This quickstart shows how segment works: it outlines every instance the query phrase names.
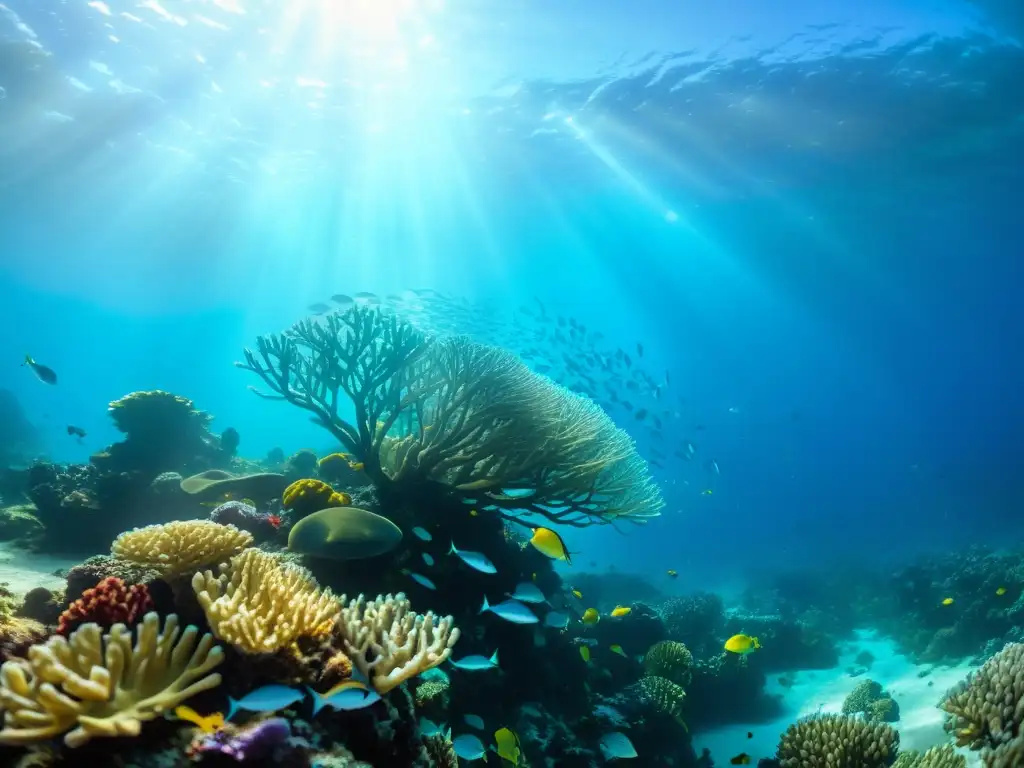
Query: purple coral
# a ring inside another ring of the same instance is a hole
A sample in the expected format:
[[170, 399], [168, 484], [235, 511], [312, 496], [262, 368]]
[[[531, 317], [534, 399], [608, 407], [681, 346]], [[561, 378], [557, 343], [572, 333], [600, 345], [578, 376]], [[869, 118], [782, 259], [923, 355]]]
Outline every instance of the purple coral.
[[216, 752], [230, 757], [239, 762], [266, 756], [280, 745], [285, 743], [291, 735], [291, 728], [289, 722], [282, 718], [270, 718], [245, 727], [241, 729], [225, 728], [211, 735], [203, 735], [189, 748], [189, 756], [210, 752]]

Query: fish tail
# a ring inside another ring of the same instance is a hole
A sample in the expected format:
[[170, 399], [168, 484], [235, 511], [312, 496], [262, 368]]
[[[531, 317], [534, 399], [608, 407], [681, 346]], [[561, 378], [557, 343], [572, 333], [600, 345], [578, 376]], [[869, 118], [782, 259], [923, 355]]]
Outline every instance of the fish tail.
[[486, 595], [483, 598], [483, 602], [478, 614], [481, 614], [489, 610], [491, 606], [488, 601]]
[[449, 554], [457, 554], [457, 550], [453, 540], [452, 539], [450, 549], [448, 553]]
[[34, 362], [30, 355], [26, 354], [25, 357], [24, 361], [21, 366], [25, 366], [28, 365], [30, 366], [34, 364]]
[[230, 721], [237, 712], [239, 708], [239, 703], [236, 699], [229, 697], [228, 699], [229, 705], [228, 709], [225, 715], [225, 722]]
[[499, 664], [498, 654], [498, 650], [496, 650], [490, 659], [491, 664], [497, 667]]
[[326, 701], [320, 694], [311, 687], [307, 686], [307, 690], [311, 696], [313, 700], [312, 717], [315, 718], [325, 705]]
[[756, 649], [760, 649], [761, 648], [761, 644], [760, 643], [759, 638], [755, 637], [752, 638], [753, 643], [753, 647]]

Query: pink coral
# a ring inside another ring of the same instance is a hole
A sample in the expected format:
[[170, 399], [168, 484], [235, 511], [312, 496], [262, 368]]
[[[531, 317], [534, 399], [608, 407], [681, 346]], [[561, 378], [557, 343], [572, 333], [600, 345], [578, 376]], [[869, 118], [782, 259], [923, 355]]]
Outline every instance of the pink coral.
[[121, 623], [131, 626], [139, 621], [154, 605], [146, 585], [126, 585], [122, 579], [115, 577], [107, 577], [93, 588], [85, 590], [80, 598], [72, 603], [61, 615], [58, 622], [58, 633], [66, 636], [81, 624], [93, 621], [103, 627], [109, 627]]

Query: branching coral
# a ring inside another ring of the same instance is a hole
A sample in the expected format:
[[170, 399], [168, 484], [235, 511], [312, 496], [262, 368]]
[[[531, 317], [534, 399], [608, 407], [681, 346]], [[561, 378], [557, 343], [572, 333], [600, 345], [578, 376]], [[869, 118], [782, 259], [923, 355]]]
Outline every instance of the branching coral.
[[1021, 726], [1024, 721], [1024, 644], [1016, 643], [1007, 646], [947, 694], [939, 706], [948, 713], [945, 729], [954, 735], [958, 746], [968, 746], [975, 750], [985, 748], [995, 749], [1021, 736]]
[[131, 630], [119, 623], [104, 635], [97, 624], [85, 624], [67, 638], [58, 635], [29, 649], [27, 659], [13, 659], [0, 666], [0, 702], [5, 712], [0, 744], [27, 744], [63, 735], [68, 747], [78, 747], [95, 737], [127, 735], [138, 736], [143, 722], [156, 718], [196, 694], [220, 685], [220, 675], [211, 671], [223, 661], [223, 653], [208, 633], [197, 641], [198, 630], [191, 625], [181, 632], [176, 615], [167, 616], [162, 629], [156, 612], [145, 615], [133, 647]]
[[173, 522], [137, 528], [122, 534], [114, 541], [111, 550], [113, 555], [123, 560], [159, 569], [165, 575], [191, 573], [201, 568], [219, 563], [236, 554], [253, 543], [253, 536], [230, 525], [222, 525], [208, 520], [174, 521]]
[[222, 574], [219, 578], [210, 571], [194, 574], [192, 585], [214, 634], [247, 654], [272, 653], [290, 648], [299, 638], [325, 636], [331, 632], [341, 612], [341, 606], [329, 589], [322, 591], [309, 572], [273, 555], [256, 549], [249, 549], [231, 559], [230, 563], [221, 567]]
[[684, 686], [689, 683], [692, 675], [693, 656], [683, 643], [669, 640], [657, 643], [649, 648], [644, 658], [644, 664], [645, 674], [665, 678], [680, 686]]
[[143, 584], [128, 585], [122, 580], [116, 577], [108, 577], [92, 588], [87, 590], [60, 615], [58, 622], [58, 633], [65, 636], [81, 624], [91, 622], [95, 623], [105, 628], [118, 624], [133, 626], [154, 606], [147, 586]]
[[356, 669], [372, 681], [374, 687], [381, 695], [415, 676], [441, 664], [448, 659], [461, 631], [453, 626], [452, 616], [437, 619], [430, 611], [423, 615], [415, 614], [404, 594], [398, 593], [367, 602], [362, 595], [348, 604], [342, 611], [341, 624], [344, 646]]
[[[622, 519], [638, 522], [659, 514], [663, 500], [633, 442], [596, 404], [536, 374], [510, 353], [462, 338], [433, 341], [393, 314], [357, 306], [346, 312], [329, 315], [323, 323], [306, 320], [284, 335], [259, 338], [257, 351], [246, 350], [243, 367], [260, 375], [276, 394], [262, 396], [288, 401], [310, 411], [356, 458], [376, 484], [412, 479], [446, 486], [479, 506], [489, 506], [510, 517], [526, 512], [576, 526]], [[354, 424], [341, 418], [339, 410], [346, 398], [353, 402], [356, 416]]]
[[896, 731], [887, 725], [869, 723], [864, 720], [844, 715], [830, 715], [807, 716], [790, 726], [782, 736], [777, 755], [781, 768], [885, 768], [892, 765], [896, 757], [900, 738]]

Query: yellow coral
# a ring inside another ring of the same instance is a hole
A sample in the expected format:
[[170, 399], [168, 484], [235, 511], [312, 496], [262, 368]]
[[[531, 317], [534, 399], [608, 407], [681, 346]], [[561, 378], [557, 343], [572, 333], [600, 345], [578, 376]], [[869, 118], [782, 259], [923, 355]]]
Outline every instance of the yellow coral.
[[111, 553], [118, 558], [157, 569], [165, 576], [191, 572], [222, 562], [252, 544], [252, 535], [231, 525], [224, 525], [207, 520], [192, 520], [153, 525], [134, 529], [118, 536], [113, 543]]
[[193, 588], [215, 635], [247, 653], [270, 653], [289, 648], [300, 638], [324, 636], [332, 631], [341, 611], [341, 606], [329, 589], [321, 591], [316, 581], [308, 571], [258, 549], [248, 549], [230, 560], [229, 564], [221, 566], [222, 574], [218, 579], [211, 571], [196, 573], [192, 581]]
[[337, 492], [328, 484], [318, 479], [308, 478], [295, 481], [286, 488], [282, 497], [282, 504], [287, 510], [301, 507], [303, 512], [311, 512], [330, 507], [340, 507], [350, 505], [352, 500], [349, 494], [342, 492]]
[[453, 626], [453, 618], [449, 616], [437, 620], [431, 611], [421, 616], [411, 611], [411, 606], [404, 594], [398, 593], [367, 602], [362, 595], [348, 604], [342, 611], [341, 624], [344, 645], [356, 669], [371, 680], [375, 689], [383, 694], [411, 678], [441, 664], [448, 659], [461, 631]]
[[19, 746], [65, 734], [64, 741], [68, 747], [79, 747], [95, 737], [139, 735], [142, 722], [154, 719], [194, 695], [220, 685], [221, 675], [210, 672], [223, 661], [223, 653], [208, 633], [197, 642], [198, 629], [190, 625], [181, 634], [177, 616], [169, 614], [161, 631], [159, 615], [150, 612], [143, 618], [133, 647], [131, 630], [121, 623], [113, 626], [105, 635], [96, 623], [85, 624], [67, 638], [57, 635], [29, 649], [27, 659], [15, 658], [0, 665], [0, 703], [5, 711], [4, 728], [0, 732], [0, 743]]

